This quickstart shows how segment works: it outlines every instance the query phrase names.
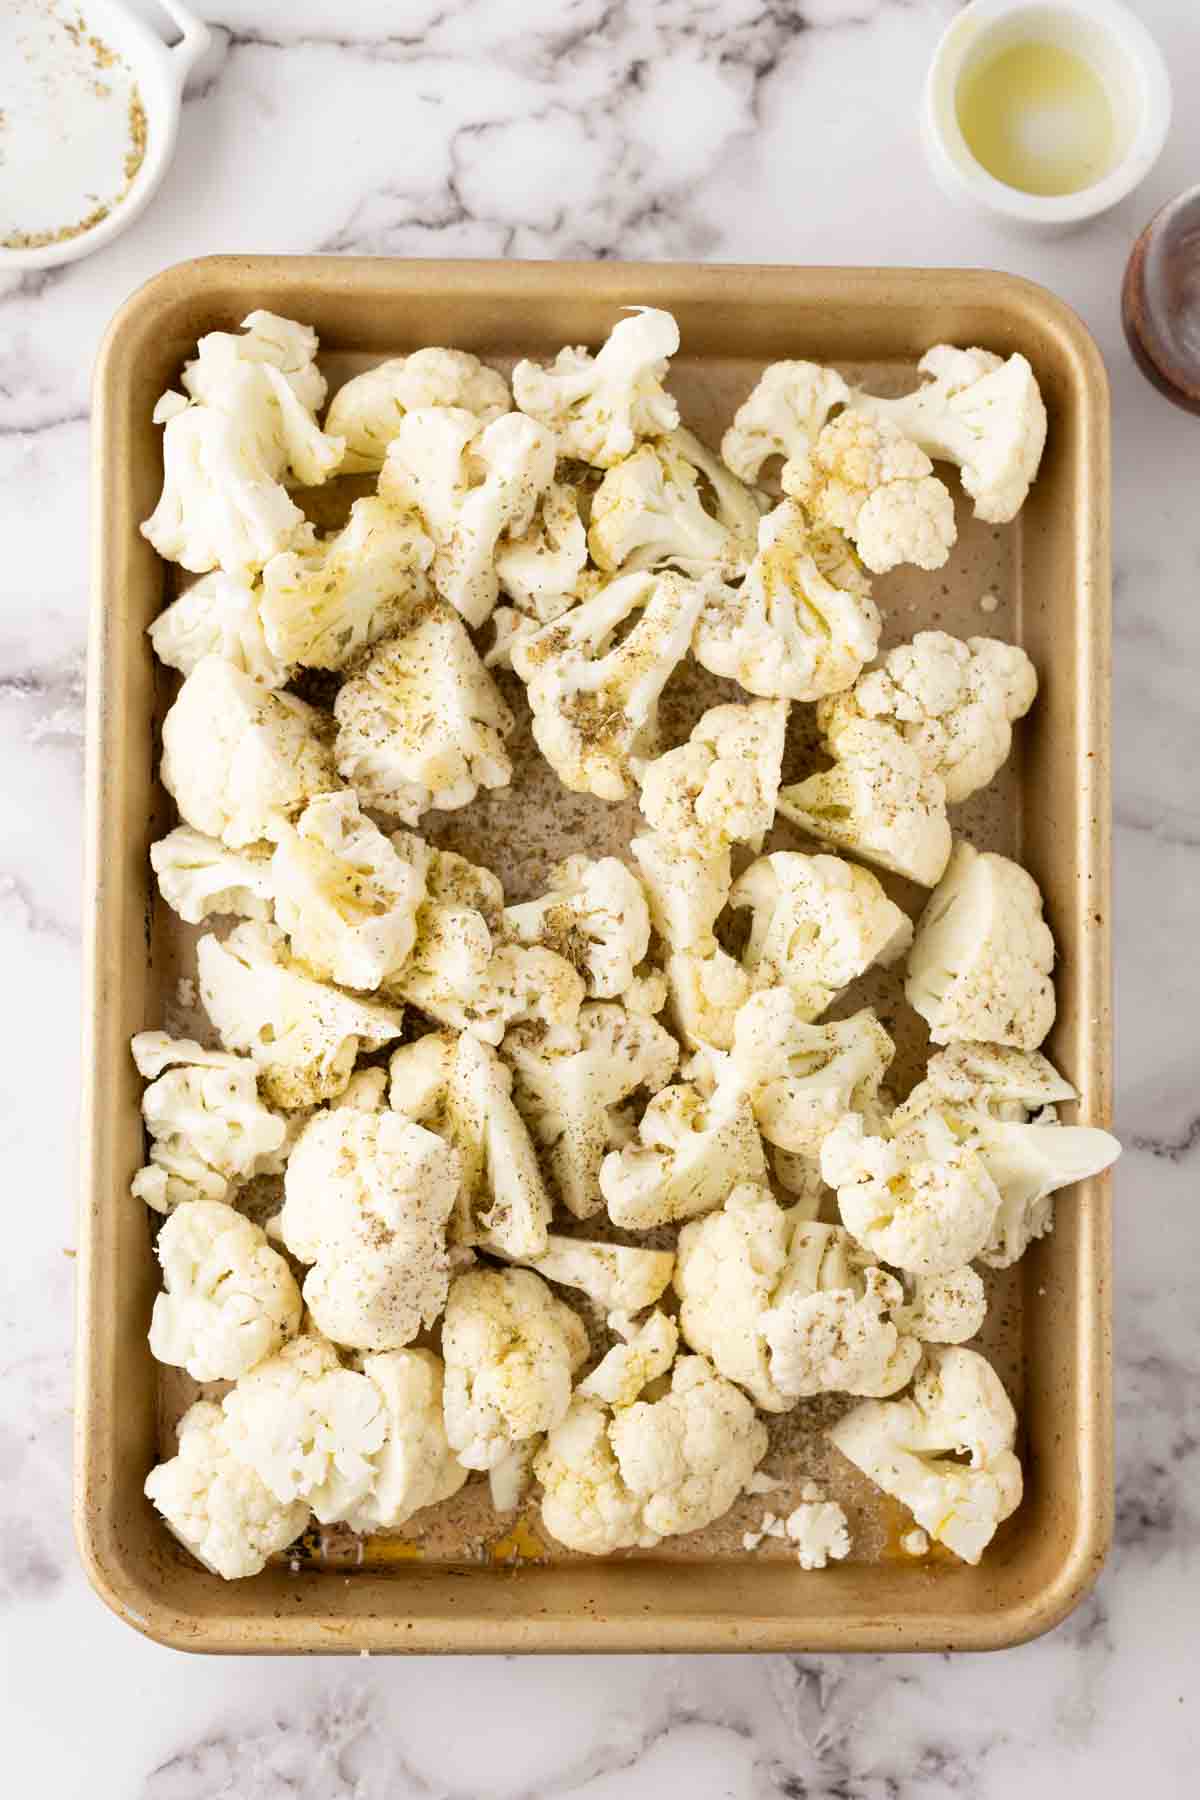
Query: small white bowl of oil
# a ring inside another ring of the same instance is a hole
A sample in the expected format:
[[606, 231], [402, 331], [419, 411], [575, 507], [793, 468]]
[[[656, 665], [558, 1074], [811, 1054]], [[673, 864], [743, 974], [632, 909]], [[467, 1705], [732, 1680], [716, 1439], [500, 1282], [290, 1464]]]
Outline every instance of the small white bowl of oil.
[[1171, 88], [1164, 57], [1141, 21], [1117, 0], [1061, 0], [1056, 4], [1031, 4], [1024, 0], [972, 0], [950, 25], [939, 44], [927, 78], [922, 107], [922, 142], [938, 182], [950, 196], [1023, 226], [1062, 228], [1099, 214], [1123, 199], [1146, 175], [1160, 154], [1171, 119]]
[[141, 213], [164, 176], [175, 147], [185, 76], [211, 39], [207, 28], [176, 0], [157, 0], [178, 35], [171, 45], [118, 0], [0, 0], [0, 270], [54, 266], [88, 254], [113, 238]]

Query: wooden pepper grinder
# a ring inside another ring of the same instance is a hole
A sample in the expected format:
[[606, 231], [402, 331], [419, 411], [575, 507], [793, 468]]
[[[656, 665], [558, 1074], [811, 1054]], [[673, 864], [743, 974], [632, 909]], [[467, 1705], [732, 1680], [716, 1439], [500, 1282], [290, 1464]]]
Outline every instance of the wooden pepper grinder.
[[1195, 187], [1162, 207], [1137, 239], [1127, 265], [1122, 288], [1122, 318], [1130, 350], [1143, 373], [1172, 402], [1193, 413], [1200, 414], [1200, 187]]

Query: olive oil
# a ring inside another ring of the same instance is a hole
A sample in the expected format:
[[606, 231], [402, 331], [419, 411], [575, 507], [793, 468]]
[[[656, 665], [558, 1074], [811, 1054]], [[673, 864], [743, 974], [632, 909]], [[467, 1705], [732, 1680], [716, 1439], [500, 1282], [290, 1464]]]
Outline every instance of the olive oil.
[[1008, 186], [1033, 195], [1054, 196], [1077, 193], [1101, 180], [1116, 161], [1116, 126], [1109, 97], [1101, 77], [1082, 56], [1055, 44], [1028, 42], [1006, 48], [963, 77], [957, 96], [958, 123], [971, 154], [991, 175]]

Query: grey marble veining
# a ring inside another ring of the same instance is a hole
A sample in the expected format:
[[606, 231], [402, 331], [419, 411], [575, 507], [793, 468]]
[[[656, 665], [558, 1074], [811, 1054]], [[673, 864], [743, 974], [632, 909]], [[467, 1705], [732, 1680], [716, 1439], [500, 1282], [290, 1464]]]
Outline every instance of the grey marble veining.
[[[9, 1240], [0, 1268], [0, 1731], [13, 1790], [76, 1800], [631, 1800], [685, 1793], [709, 1800], [1042, 1800], [1074, 1787], [1092, 1800], [1183, 1800], [1197, 1791], [1200, 1582], [1200, 1317], [1194, 1285], [1200, 1262], [1200, 697], [1200, 425], [1167, 407], [1135, 374], [1120, 339], [1117, 283], [1132, 235], [1157, 203], [1196, 178], [1200, 123], [1183, 92], [1164, 160], [1144, 189], [1103, 221], [1049, 244], [1019, 239], [949, 209], [924, 173], [914, 117], [921, 78], [950, 0], [353, 0], [208, 0], [217, 42], [192, 84], [176, 163], [148, 215], [103, 254], [60, 271], [0, 279], [0, 948], [5, 984], [0, 1121]], [[1096, 1591], [1058, 1631], [1034, 1646], [993, 1658], [487, 1659], [470, 1663], [192, 1660], [156, 1648], [111, 1617], [88, 1592], [69, 1537], [70, 1325], [75, 1159], [88, 386], [91, 356], [107, 318], [142, 279], [183, 256], [241, 250], [999, 265], [1042, 279], [1081, 311], [1108, 359], [1115, 410], [1115, 784], [1120, 1128], [1129, 1147], [1117, 1175], [1119, 1397], [1117, 1550]], [[1181, 0], [1140, 4], [1178, 72], [1196, 58], [1199, 25]]]

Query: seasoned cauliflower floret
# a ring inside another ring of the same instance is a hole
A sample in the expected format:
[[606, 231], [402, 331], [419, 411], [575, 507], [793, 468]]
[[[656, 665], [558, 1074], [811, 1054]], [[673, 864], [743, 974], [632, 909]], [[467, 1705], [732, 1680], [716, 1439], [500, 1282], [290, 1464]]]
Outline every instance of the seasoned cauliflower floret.
[[916, 752], [925, 770], [942, 778], [948, 803], [959, 803], [989, 783], [1010, 754], [1013, 722], [1028, 713], [1038, 690], [1034, 666], [1021, 648], [982, 636], [963, 641], [941, 631], [918, 632], [910, 643], [897, 646], [875, 667], [864, 672], [850, 690], [821, 702], [817, 718], [830, 742], [855, 717], [885, 720], [896, 728]]
[[579, 581], [587, 563], [587, 534], [580, 515], [578, 493], [565, 483], [552, 482], [541, 498], [535, 518], [525, 533], [502, 540], [497, 549], [495, 567], [501, 590], [513, 601], [523, 622], [549, 623], [576, 602]]
[[529, 1269], [478, 1270], [458, 1276], [451, 1288], [441, 1332], [445, 1365], [444, 1408], [447, 1440], [461, 1463], [469, 1469], [490, 1469], [507, 1455], [512, 1447], [554, 1427], [565, 1417], [571, 1398], [573, 1376], [587, 1358], [588, 1338], [581, 1319]]
[[[536, 744], [567, 787], [612, 801], [626, 797], [635, 759], [653, 754], [658, 699], [675, 667], [685, 658], [694, 626], [710, 589], [669, 570], [662, 574], [636, 573], [615, 579], [591, 598], [531, 636], [512, 643], [512, 666], [526, 685]], [[618, 631], [635, 612], [641, 614], [623, 639], [613, 642]]]
[[911, 1295], [901, 1307], [892, 1308], [892, 1317], [899, 1327], [924, 1343], [961, 1344], [976, 1336], [982, 1326], [988, 1308], [983, 1281], [976, 1271], [968, 1265], [937, 1276], [919, 1275], [913, 1278]]
[[823, 427], [809, 451], [785, 464], [781, 481], [787, 495], [800, 502], [817, 524], [839, 530], [853, 543], [865, 567], [882, 574], [905, 562], [929, 571], [943, 567], [957, 536], [953, 500], [942, 482], [933, 475], [929, 457], [892, 425], [846, 412]]
[[198, 924], [211, 915], [232, 914], [254, 919], [270, 920], [273, 908], [270, 845], [249, 845], [235, 851], [187, 826], [180, 826], [150, 846], [150, 858], [163, 899], [187, 923]]
[[731, 470], [745, 481], [757, 480], [763, 464], [775, 456], [793, 459], [806, 453], [835, 408], [848, 401], [850, 390], [841, 376], [831, 369], [805, 361], [784, 361], [769, 365], [745, 402], [739, 408], [721, 443], [722, 458]]
[[1078, 1098], [1075, 1088], [1059, 1074], [1043, 1054], [992, 1043], [958, 1041], [930, 1056], [923, 1081], [914, 1087], [896, 1116], [898, 1122], [914, 1120], [930, 1109], [955, 1108], [1000, 1119], [1024, 1123], [1034, 1112], [1053, 1119], [1056, 1104]]
[[893, 425], [931, 457], [958, 465], [964, 489], [974, 499], [976, 516], [990, 523], [1006, 523], [1016, 516], [1036, 475], [1045, 443], [1047, 418], [1037, 381], [1026, 358], [1017, 352], [1005, 360], [979, 349], [965, 351], [941, 344], [928, 351], [917, 366], [930, 379], [910, 395], [884, 400], [855, 391], [849, 403], [854, 413]]
[[345, 1089], [360, 1050], [377, 1049], [400, 1034], [404, 1018], [399, 1008], [352, 996], [312, 977], [303, 965], [289, 956], [283, 933], [275, 926], [250, 921], [235, 928], [223, 942], [210, 934], [200, 939], [197, 954], [200, 997], [222, 1041], [228, 1048], [246, 1052], [257, 1066], [266, 1097], [281, 1107], [299, 1107], [336, 1096]]
[[187, 676], [205, 656], [221, 656], [262, 686], [272, 690], [284, 686], [291, 676], [290, 664], [275, 655], [266, 638], [260, 607], [260, 592], [246, 580], [236, 579], [218, 570], [198, 578], [150, 624], [147, 631], [158, 660]]
[[712, 509], [718, 521], [729, 530], [738, 548], [740, 563], [748, 563], [755, 551], [762, 514], [769, 509], [770, 502], [767, 497], [748, 486], [690, 430], [681, 426], [666, 435], [660, 442], [674, 455], [683, 458], [706, 482], [705, 501]]
[[386, 1414], [387, 1435], [376, 1460], [377, 1473], [372, 1486], [344, 1521], [354, 1530], [364, 1534], [395, 1530], [419, 1511], [451, 1497], [461, 1489], [468, 1477], [468, 1470], [454, 1457], [447, 1440], [443, 1416], [443, 1367], [441, 1359], [426, 1349], [401, 1349], [363, 1356], [360, 1369], [380, 1393]]
[[334, 1342], [366, 1351], [400, 1349], [437, 1319], [446, 1301], [450, 1266], [446, 1243], [447, 1225], [459, 1196], [462, 1168], [461, 1156], [433, 1133], [389, 1111], [366, 1111], [353, 1106], [319, 1111], [302, 1130], [286, 1166], [284, 1204], [276, 1222], [281, 1241], [300, 1262], [310, 1266], [303, 1285], [304, 1301], [316, 1327]]
[[1036, 1049], [1051, 1029], [1056, 1011], [1052, 975], [1054, 939], [1042, 916], [1042, 897], [1034, 879], [1018, 864], [995, 853], [981, 853], [964, 840], [959, 840], [943, 876], [920, 918], [907, 966], [906, 998], [928, 1023], [935, 1044], [960, 1039], [1006, 1044], [1028, 1052]]
[[781, 987], [751, 995], [736, 1017], [732, 1050], [725, 1057], [713, 1057], [717, 1084], [748, 1097], [760, 1130], [768, 1142], [792, 1153], [816, 1154], [829, 1130], [848, 1112], [870, 1112], [877, 1100], [882, 1079], [895, 1051], [892, 1041], [870, 1008], [821, 1026], [804, 1020], [789, 990]]
[[616, 1408], [632, 1405], [652, 1382], [656, 1381], [669, 1370], [675, 1358], [679, 1337], [678, 1327], [668, 1315], [656, 1309], [641, 1327], [631, 1332], [626, 1341], [614, 1345], [585, 1379], [580, 1382], [576, 1391], [581, 1397], [598, 1399]]
[[692, 730], [688, 742], [654, 759], [641, 773], [641, 810], [652, 827], [677, 851], [711, 854], [732, 842], [746, 842], [758, 849], [774, 818], [788, 714], [787, 701], [758, 700], [745, 704], [725, 704], [708, 709]]
[[150, 1083], [142, 1098], [143, 1119], [151, 1140], [150, 1163], [134, 1176], [132, 1195], [164, 1214], [185, 1201], [228, 1201], [238, 1186], [273, 1167], [288, 1135], [285, 1121], [259, 1101], [256, 1065], [247, 1058], [206, 1050], [190, 1040], [173, 1040], [163, 1031], [136, 1034], [130, 1047], [139, 1073]]
[[749, 692], [762, 697], [812, 701], [848, 686], [878, 649], [880, 620], [867, 583], [846, 541], [834, 530], [814, 530], [799, 505], [785, 500], [761, 521], [756, 555], [740, 588], [712, 584], [694, 631], [693, 651], [698, 661], [710, 672], [736, 681]]
[[580, 1009], [576, 1030], [559, 1042], [537, 1027], [517, 1026], [508, 1031], [502, 1051], [515, 1072], [514, 1101], [540, 1150], [550, 1189], [573, 1216], [583, 1219], [603, 1207], [598, 1174], [606, 1153], [622, 1141], [628, 1127], [618, 1110], [639, 1087], [653, 1094], [663, 1087], [675, 1072], [679, 1051], [672, 1037], [652, 1016], [632, 1013], [616, 1003], [589, 1002]]
[[667, 312], [641, 306], [616, 324], [595, 358], [583, 346], [563, 348], [549, 369], [524, 360], [513, 369], [512, 384], [517, 407], [557, 433], [560, 455], [607, 469], [631, 453], [639, 439], [658, 437], [679, 425], [678, 407], [662, 386], [670, 358], [679, 348], [679, 329]]
[[650, 1307], [661, 1297], [671, 1279], [676, 1260], [672, 1252], [584, 1240], [552, 1234], [548, 1238], [546, 1251], [529, 1265], [546, 1280], [582, 1290], [594, 1304], [606, 1314], [610, 1324]]
[[739, 963], [718, 945], [706, 951], [691, 950], [673, 951], [665, 958], [665, 972], [668, 984], [667, 1016], [672, 1027], [684, 1045], [693, 1051], [726, 1050], [732, 1046], [738, 1013], [751, 994], [750, 980]]
[[999, 1523], [1016, 1509], [1022, 1496], [1022, 1472], [1014, 1451], [1016, 1414], [998, 1377], [982, 1356], [959, 1347], [930, 1351], [929, 1364], [907, 1398], [893, 1402], [867, 1401], [840, 1420], [828, 1433], [831, 1442], [859, 1471], [910, 1510], [920, 1527], [968, 1563], [977, 1564]]
[[417, 914], [425, 893], [420, 871], [398, 853], [390, 841], [361, 811], [354, 791], [321, 796], [309, 803], [294, 828], [283, 831], [270, 864], [277, 922], [290, 936], [293, 951], [317, 977], [371, 992], [406, 961], [415, 943]]
[[363, 649], [404, 628], [418, 604], [427, 598], [429, 590], [424, 573], [433, 557], [433, 544], [421, 529], [415, 514], [402, 511], [373, 495], [355, 501], [346, 524], [332, 536], [274, 556], [263, 570], [260, 607], [263, 629], [272, 651], [285, 662], [333, 670], [345, 670]]
[[429, 807], [451, 810], [470, 804], [480, 790], [508, 785], [513, 771], [503, 741], [513, 731], [514, 718], [479, 658], [461, 621], [445, 608], [431, 610], [401, 636], [381, 645], [362, 668], [343, 684], [335, 701], [337, 767], [365, 804], [413, 826]]
[[650, 937], [650, 916], [643, 890], [636, 876], [615, 856], [597, 859], [574, 854], [551, 870], [549, 892], [537, 899], [504, 909], [503, 931], [524, 945], [540, 944], [562, 956], [583, 978], [588, 996], [593, 999], [617, 999], [625, 991], [646, 954]]
[[465, 351], [429, 346], [406, 356], [389, 359], [347, 381], [332, 398], [325, 421], [326, 431], [344, 438], [346, 447], [341, 469], [345, 473], [375, 472], [382, 468], [388, 449], [406, 412], [438, 406], [471, 412], [481, 427], [511, 409], [511, 398], [505, 378]]
[[177, 1456], [157, 1466], [147, 1478], [144, 1490], [174, 1535], [206, 1569], [228, 1580], [259, 1574], [271, 1556], [291, 1545], [308, 1524], [311, 1509], [303, 1499], [280, 1503], [256, 1474], [233, 1454], [222, 1409], [210, 1401], [196, 1401], [179, 1421]]
[[670, 949], [709, 955], [717, 944], [712, 928], [728, 900], [731, 880], [731, 858], [728, 844], [701, 852], [685, 849], [663, 833], [653, 832], [634, 838], [630, 845], [646, 893], [652, 926]]
[[335, 1347], [320, 1336], [304, 1333], [243, 1377], [224, 1400], [225, 1434], [233, 1454], [253, 1471], [282, 1505], [304, 1501], [322, 1524], [340, 1521], [360, 1506], [374, 1486], [388, 1429], [388, 1417], [380, 1389], [365, 1375], [341, 1366]]
[[836, 1561], [846, 1559], [851, 1547], [846, 1515], [839, 1503], [826, 1501], [806, 1501], [793, 1510], [786, 1520], [785, 1529], [788, 1539], [797, 1545], [797, 1559], [802, 1569], [807, 1571], [824, 1569], [831, 1558]]
[[946, 813], [945, 790], [940, 777], [924, 769], [916, 752], [887, 723], [863, 719], [844, 727], [830, 746], [834, 766], [778, 793], [778, 812], [819, 840], [927, 887], [936, 886], [950, 857], [952, 836]]
[[294, 696], [270, 692], [220, 656], [204, 657], [187, 677], [163, 722], [161, 778], [187, 825], [236, 849], [275, 836], [311, 799], [338, 786], [323, 716]]
[[751, 908], [751, 928], [742, 960], [755, 988], [786, 987], [795, 1001], [798, 1015], [808, 1021], [819, 1017], [843, 989], [875, 963], [890, 964], [910, 946], [913, 927], [869, 871], [832, 856], [777, 851], [752, 863], [731, 887], [730, 904], [735, 908]]
[[175, 1210], [160, 1230], [155, 1249], [163, 1271], [164, 1289], [155, 1299], [149, 1336], [151, 1352], [161, 1362], [182, 1367], [197, 1381], [236, 1380], [300, 1330], [301, 1296], [286, 1261], [267, 1243], [263, 1230], [229, 1206], [215, 1201], [186, 1202]]
[[695, 1217], [714, 1208], [740, 1183], [766, 1181], [766, 1169], [761, 1140], [748, 1102], [738, 1094], [720, 1089], [707, 1101], [691, 1083], [677, 1083], [662, 1089], [648, 1104], [639, 1123], [636, 1141], [605, 1156], [600, 1168], [600, 1184], [612, 1223], [625, 1229], [640, 1230]]
[[595, 565], [605, 571], [645, 569], [670, 564], [696, 577], [711, 572], [728, 577], [740, 576], [754, 551], [753, 538], [747, 547], [705, 508], [695, 467], [666, 439], [644, 446], [608, 470], [593, 497], [587, 543]]

